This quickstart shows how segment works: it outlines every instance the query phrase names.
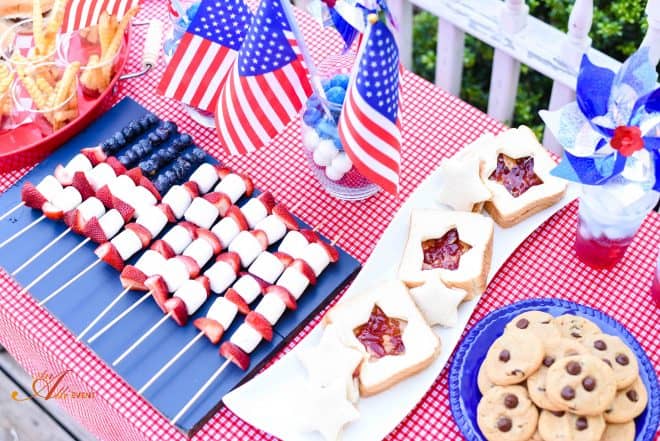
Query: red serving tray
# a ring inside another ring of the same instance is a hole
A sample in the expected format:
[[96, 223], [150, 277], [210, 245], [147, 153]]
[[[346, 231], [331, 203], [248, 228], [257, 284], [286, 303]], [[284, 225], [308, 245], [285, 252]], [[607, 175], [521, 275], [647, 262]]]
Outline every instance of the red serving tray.
[[92, 98], [83, 94], [79, 87], [78, 94], [79, 116], [64, 127], [48, 136], [44, 137], [37, 123], [28, 123], [8, 131], [0, 132], [0, 172], [5, 172], [31, 165], [40, 161], [90, 124], [104, 109], [106, 104], [110, 101], [114, 94], [115, 88], [128, 59], [131, 37], [129, 29], [124, 36], [125, 40], [119, 55], [117, 72], [106, 90], [98, 97]]

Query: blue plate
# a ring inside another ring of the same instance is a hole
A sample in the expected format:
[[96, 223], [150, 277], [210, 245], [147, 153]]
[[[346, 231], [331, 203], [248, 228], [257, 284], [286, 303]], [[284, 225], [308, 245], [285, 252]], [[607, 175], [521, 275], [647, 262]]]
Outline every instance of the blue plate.
[[653, 365], [640, 345], [625, 327], [609, 316], [597, 310], [565, 300], [548, 298], [524, 300], [494, 311], [485, 317], [470, 330], [456, 351], [449, 375], [450, 403], [453, 416], [459, 428], [467, 440], [486, 441], [477, 424], [477, 405], [482, 396], [477, 386], [477, 374], [490, 346], [503, 332], [505, 325], [520, 313], [533, 310], [540, 310], [555, 316], [570, 314], [585, 317], [597, 324], [604, 333], [620, 337], [634, 353], [639, 362], [640, 376], [648, 391], [649, 400], [646, 410], [635, 419], [636, 429], [636, 441], [653, 441], [660, 419], [660, 388]]

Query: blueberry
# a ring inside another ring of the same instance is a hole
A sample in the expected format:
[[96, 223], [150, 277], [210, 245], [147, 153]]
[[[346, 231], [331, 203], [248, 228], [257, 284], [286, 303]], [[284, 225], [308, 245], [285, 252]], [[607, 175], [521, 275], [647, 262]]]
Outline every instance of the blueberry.
[[104, 153], [108, 154], [108, 153], [112, 154], [117, 148], [116, 142], [115, 142], [114, 138], [111, 138], [104, 141], [101, 146]]
[[314, 94], [307, 100], [306, 105], [307, 108], [312, 108], [312, 107], [316, 108], [320, 107], [321, 103], [321, 101], [319, 97], [315, 94]]
[[138, 120], [132, 120], [128, 125], [131, 129], [137, 133], [137, 134], [142, 133], [143, 129]]
[[129, 158], [126, 154], [124, 154], [117, 157], [117, 158], [120, 163], [125, 166], [128, 166], [131, 162]]
[[163, 128], [173, 133], [177, 132], [177, 126], [174, 122], [170, 121], [166, 121], [161, 124], [161, 128]]
[[176, 174], [177, 180], [183, 180], [187, 172], [187, 170], [180, 164], [176, 164], [172, 167], [172, 171]]
[[150, 132], [148, 136], [148, 140], [151, 144], [155, 146], [161, 144], [162, 142], [160, 136], [155, 133], [156, 132]]
[[313, 127], [323, 116], [321, 111], [314, 107], [310, 107], [306, 109], [303, 115], [303, 122], [308, 126]]
[[188, 147], [186, 146], [192, 145], [193, 141], [192, 137], [188, 134], [182, 134], [178, 136], [178, 137], [175, 141], [175, 143], [177, 143], [183, 147]]
[[345, 90], [348, 86], [349, 80], [349, 76], [346, 74], [338, 74], [332, 78], [330, 82], [331, 82], [332, 87], [340, 87]]
[[117, 146], [122, 147], [126, 145], [126, 141], [125, 136], [121, 133], [123, 132], [119, 131], [115, 133], [113, 137], [115, 141]]
[[171, 182], [176, 182], [177, 180], [177, 176], [173, 169], [169, 169], [164, 172], [163, 173], [163, 174], [167, 180], [168, 180]]
[[153, 149], [153, 147], [151, 143], [146, 139], [141, 139], [137, 144], [143, 149], [145, 153], [144, 153], [143, 157], [151, 153]]
[[336, 124], [337, 122], [338, 124], [341, 111], [342, 110], [338, 110], [332, 109], [331, 112], [330, 112]]
[[138, 131], [137, 131], [129, 125], [125, 127], [121, 130], [126, 140], [130, 140], [137, 136], [138, 135]]
[[128, 149], [124, 154], [128, 159], [130, 163], [132, 163], [139, 159], [136, 153], [133, 149]]
[[199, 148], [195, 147], [192, 151], [193, 156], [195, 159], [194, 163], [196, 163], [200, 164], [205, 161], [206, 157], [207, 156], [205, 151]]
[[342, 104], [344, 100], [346, 94], [346, 90], [340, 87], [334, 86], [327, 91], [326, 96], [328, 101], [332, 103], [338, 104]]
[[161, 194], [165, 194], [166, 192], [172, 184], [162, 175], [159, 175], [153, 182], [154, 185], [159, 192]]
[[316, 129], [320, 137], [326, 139], [332, 139], [338, 137], [338, 133], [337, 128], [334, 122], [328, 119], [323, 119], [316, 125]]
[[152, 126], [156, 125], [159, 121], [158, 117], [152, 114], [149, 114], [144, 117], [147, 123], [151, 126]]
[[179, 152], [172, 146], [170, 146], [165, 149], [164, 150], [164, 157], [168, 158], [168, 162], [174, 160]]
[[139, 125], [143, 131], [144, 131], [148, 130], [151, 126], [151, 125], [146, 117], [144, 117], [139, 120]]
[[167, 139], [170, 136], [171, 132], [169, 129], [162, 127], [160, 127], [155, 130], [155, 134], [163, 141]]

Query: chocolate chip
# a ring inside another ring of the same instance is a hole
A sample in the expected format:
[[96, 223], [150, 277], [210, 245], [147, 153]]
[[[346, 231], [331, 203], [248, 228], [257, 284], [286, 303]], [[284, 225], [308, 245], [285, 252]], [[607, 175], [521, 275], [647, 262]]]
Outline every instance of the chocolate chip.
[[506, 417], [500, 417], [496, 422], [498, 430], [502, 432], [507, 432], [511, 430], [512, 426], [512, 422], [510, 418]]
[[572, 337], [577, 338], [581, 338], [582, 336], [581, 334], [576, 332], [572, 332], [571, 335]]
[[551, 322], [551, 320], [546, 320], [548, 321], [542, 321], [541, 324], [550, 324]]
[[598, 350], [603, 351], [607, 349], [607, 344], [602, 340], [595, 340], [593, 344], [594, 348]]
[[611, 362], [607, 359], [603, 358], [602, 361], [606, 363], [609, 367], [613, 367], [612, 366]]
[[581, 367], [579, 363], [575, 361], [571, 361], [566, 364], [566, 368], [565, 368], [568, 373], [572, 375], [577, 375], [581, 373]]
[[624, 354], [617, 354], [615, 358], [616, 362], [621, 365], [624, 366], [628, 365], [629, 363], [629, 358]]
[[582, 384], [585, 390], [590, 392], [594, 390], [596, 386], [596, 381], [593, 377], [589, 376], [588, 376], [583, 379]]
[[504, 404], [506, 408], [512, 409], [517, 407], [519, 403], [519, 401], [516, 395], [512, 394], [507, 394], [504, 399]]
[[499, 360], [503, 362], [508, 362], [510, 359], [510, 351], [506, 350], [502, 350], [499, 355]]
[[575, 396], [575, 391], [572, 387], [568, 386], [565, 386], [561, 391], [561, 397], [565, 400], [571, 400], [576, 397]]
[[550, 411], [554, 416], [559, 417], [563, 417], [565, 413], [564, 411]]
[[630, 390], [626, 392], [626, 397], [632, 402], [637, 402], [639, 398], [638, 395], [638, 393], [634, 390]]
[[581, 416], [576, 419], [576, 427], [578, 431], [582, 431], [587, 429], [588, 427], [588, 423], [586, 418]]
[[519, 320], [518, 320], [516, 324], [516, 327], [520, 329], [526, 329], [529, 325], [529, 320], [523, 318]]
[[543, 360], [543, 364], [545, 367], [549, 367], [553, 364], [555, 360], [554, 357], [550, 356], [545, 356]]

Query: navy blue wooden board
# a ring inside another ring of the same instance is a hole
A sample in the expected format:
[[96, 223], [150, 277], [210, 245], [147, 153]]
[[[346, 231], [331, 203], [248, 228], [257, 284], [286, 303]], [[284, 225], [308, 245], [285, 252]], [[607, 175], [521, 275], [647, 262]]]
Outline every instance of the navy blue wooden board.
[[[189, 435], [203, 425], [221, 405], [222, 396], [257, 374], [271, 356], [296, 334], [315, 313], [325, 306], [359, 270], [360, 263], [340, 249], [340, 260], [326, 269], [315, 286], [309, 288], [300, 299], [297, 311], [287, 311], [274, 329], [275, 335], [272, 342], [262, 342], [252, 355], [250, 369], [245, 373], [232, 364], [226, 370], [177, 424], [177, 428]], [[174, 417], [185, 404], [224, 361], [218, 354], [218, 347], [202, 338], [146, 392], [145, 398], [168, 419]], [[106, 305], [122, 291], [117, 271], [102, 263], [44, 306], [75, 335], [79, 334]], [[134, 119], [149, 112], [130, 98], [125, 98], [83, 131], [47, 158], [0, 197], [0, 213], [4, 213], [20, 201], [20, 188], [27, 179], [36, 184], [59, 164], [68, 162], [81, 148], [98, 144]], [[169, 320], [114, 369], [128, 384], [138, 389], [198, 332], [191, 324], [195, 317], [204, 316], [213, 299], [213, 295], [184, 328]], [[143, 303], [117, 325], [89, 346], [108, 365], [134, 341], [162, 317], [162, 311], [150, 300]], [[65, 229], [64, 223], [45, 220], [0, 251], [0, 265], [10, 273]], [[39, 301], [96, 260], [94, 243], [89, 243], [32, 289], [30, 294]], [[24, 287], [83, 239], [72, 232], [16, 276], [17, 281]], [[0, 242], [42, 215], [36, 210], [21, 208], [0, 223]], [[123, 298], [105, 318], [101, 320], [87, 338], [144, 294], [132, 291]], [[225, 335], [227, 339], [245, 319], [239, 315]], [[208, 162], [217, 163], [210, 155]], [[139, 253], [131, 261], [137, 260]]]

